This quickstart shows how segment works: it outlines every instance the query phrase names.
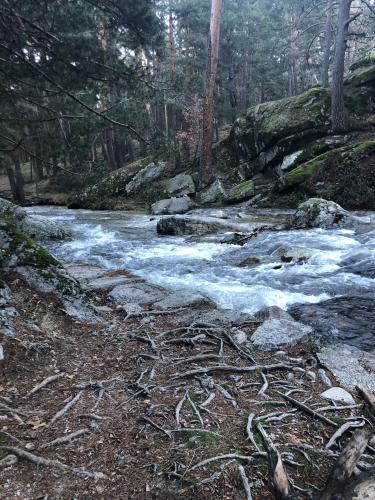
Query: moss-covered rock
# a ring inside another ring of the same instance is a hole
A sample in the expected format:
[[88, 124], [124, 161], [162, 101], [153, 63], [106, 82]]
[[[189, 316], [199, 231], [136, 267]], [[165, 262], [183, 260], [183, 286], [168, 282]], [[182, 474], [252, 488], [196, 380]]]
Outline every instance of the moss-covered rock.
[[308, 162], [297, 167], [285, 175], [282, 190], [287, 191], [292, 188], [301, 190], [306, 193], [335, 201], [347, 209], [375, 209], [375, 140], [366, 140], [339, 148], [319, 156]]
[[375, 49], [371, 49], [373, 50], [368, 51], [364, 56], [360, 58], [352, 64], [350, 68], [350, 72], [353, 72], [359, 69], [362, 69], [371, 66], [375, 65]]
[[30, 237], [39, 241], [50, 240], [68, 239], [70, 236], [70, 232], [63, 228], [61, 225], [49, 220], [42, 216], [30, 215], [22, 208], [0, 197], [0, 215], [10, 218], [16, 222], [18, 228]]
[[129, 197], [126, 187], [133, 178], [143, 169], [152, 162], [152, 157], [147, 157], [134, 162], [111, 173], [106, 177], [81, 193], [70, 198], [67, 204], [69, 208], [82, 208], [98, 210], [114, 209], [120, 200], [126, 201]]
[[302, 183], [311, 177], [320, 167], [324, 167], [325, 163], [329, 160], [330, 156], [336, 156], [342, 149], [336, 149], [336, 150], [327, 152], [314, 158], [311, 160], [298, 166], [292, 170], [286, 173], [283, 179], [283, 184], [285, 187], [289, 187], [297, 185]]
[[239, 159], [244, 158], [249, 160], [257, 158], [259, 169], [263, 168], [271, 163], [275, 162], [283, 155], [289, 152], [309, 136], [315, 137], [324, 135], [327, 131], [329, 121], [330, 101], [329, 91], [321, 87], [315, 87], [298, 96], [260, 104], [249, 109], [245, 115], [237, 119], [233, 126], [229, 136], [218, 147], [218, 154], [221, 146], [227, 156], [229, 150]]
[[251, 180], [247, 180], [233, 187], [227, 194], [225, 198], [225, 202], [229, 204], [233, 204], [242, 202], [247, 200], [254, 196], [255, 194], [254, 182]]
[[17, 216], [1, 213], [0, 218], [0, 276], [4, 277], [10, 272], [16, 272], [20, 275], [35, 289], [46, 293], [52, 293], [58, 297], [67, 311], [78, 319], [86, 321], [97, 321], [97, 317], [86, 302], [86, 298], [78, 282], [66, 272], [65, 268], [45, 249], [34, 241], [31, 237], [22, 230]]
[[319, 227], [324, 228], [328, 228], [336, 226], [344, 226], [353, 223], [353, 217], [337, 203], [319, 198], [312, 198], [299, 205], [293, 219], [293, 225], [298, 228], [314, 228]]
[[[238, 175], [250, 180], [261, 172], [272, 179], [275, 185], [282, 184], [284, 189], [305, 189], [307, 196], [316, 193], [306, 182], [315, 175], [319, 175], [329, 165], [333, 165], [336, 158], [346, 151], [339, 148], [352, 147], [356, 140], [354, 134], [363, 136], [375, 127], [375, 50], [371, 50], [352, 66], [345, 81], [345, 103], [349, 116], [349, 134], [337, 136], [330, 136], [330, 105], [331, 97], [330, 90], [316, 86], [298, 96], [285, 98], [277, 101], [263, 103], [252, 107], [236, 120], [227, 137], [215, 146], [214, 153], [218, 170], [227, 187], [238, 184]], [[280, 198], [280, 192], [276, 188], [262, 203], [272, 202], [273, 197]]]

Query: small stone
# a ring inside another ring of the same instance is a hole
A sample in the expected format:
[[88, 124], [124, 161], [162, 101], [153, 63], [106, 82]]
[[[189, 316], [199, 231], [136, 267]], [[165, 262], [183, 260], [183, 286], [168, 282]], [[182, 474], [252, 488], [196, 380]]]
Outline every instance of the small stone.
[[319, 369], [318, 372], [319, 379], [320, 379], [322, 383], [328, 387], [332, 387], [332, 383], [330, 379], [328, 377], [324, 369]]
[[234, 336], [234, 339], [237, 344], [241, 345], [247, 342], [248, 338], [247, 339], [247, 335], [244, 331], [240, 330], [236, 332]]
[[355, 401], [352, 396], [349, 392], [339, 387], [333, 387], [321, 393], [321, 397], [333, 401], [348, 404], [348, 405], [355, 404]]
[[288, 379], [286, 380], [291, 382], [294, 381], [295, 375], [294, 377], [294, 373], [290, 372], [289, 371], [286, 378]]
[[145, 326], [143, 325], [148, 325], [152, 323], [153, 323], [152, 318], [148, 316], [145, 316], [145, 317], [141, 319], [140, 324], [140, 325]]
[[251, 338], [254, 347], [264, 350], [278, 349], [293, 346], [305, 340], [312, 332], [312, 328], [292, 320], [272, 318], [265, 320], [263, 324], [256, 329]]
[[122, 305], [121, 304], [121, 309], [128, 315], [136, 315], [142, 313], [143, 309], [142, 308], [139, 304], [133, 303], [126, 303]]
[[200, 383], [203, 388], [213, 389], [215, 385], [213, 379], [210, 377], [205, 377], [200, 380]]
[[35, 444], [30, 442], [25, 444], [25, 449], [30, 450], [34, 450], [35, 448]]
[[286, 357], [287, 355], [288, 354], [284, 351], [277, 351], [275, 354], [276, 356], [281, 357]]
[[307, 371], [305, 374], [306, 378], [311, 381], [314, 382], [316, 381], [316, 374], [312, 371]]

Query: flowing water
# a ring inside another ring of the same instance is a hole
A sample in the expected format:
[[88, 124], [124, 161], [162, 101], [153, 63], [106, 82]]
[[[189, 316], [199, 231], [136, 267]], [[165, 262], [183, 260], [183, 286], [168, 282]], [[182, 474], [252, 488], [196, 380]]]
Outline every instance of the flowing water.
[[[318, 308], [336, 305], [328, 317], [328, 328], [331, 334], [340, 336], [340, 329], [331, 323], [332, 316], [340, 319], [348, 313], [349, 305], [337, 306], [343, 298], [365, 302], [365, 318], [359, 313], [364, 323], [351, 336], [350, 332], [359, 322], [351, 318], [344, 337], [357, 339], [353, 343], [369, 348], [375, 348], [375, 305], [375, 214], [361, 214], [362, 220], [366, 223], [360, 231], [354, 229], [269, 231], [260, 234], [243, 247], [221, 243], [218, 235], [193, 238], [160, 236], [156, 232], [156, 219], [152, 220], [148, 215], [130, 212], [123, 212], [71, 210], [59, 207], [31, 207], [28, 212], [43, 215], [73, 230], [72, 241], [51, 243], [47, 246], [55, 256], [67, 262], [94, 264], [110, 270], [126, 269], [152, 282], [172, 290], [181, 289], [200, 292], [214, 300], [219, 307], [253, 313], [267, 306], [276, 305], [285, 309], [296, 304], [308, 305], [311, 309], [301, 306], [291, 308], [302, 317], [306, 313], [322, 315]], [[284, 212], [254, 211], [254, 217], [259, 221], [286, 217]], [[256, 257], [250, 267], [239, 267], [239, 263], [249, 257]], [[285, 262], [291, 255], [295, 257], [294, 262]], [[316, 314], [311, 307], [317, 304]], [[356, 307], [355, 302], [350, 305], [351, 310]]]

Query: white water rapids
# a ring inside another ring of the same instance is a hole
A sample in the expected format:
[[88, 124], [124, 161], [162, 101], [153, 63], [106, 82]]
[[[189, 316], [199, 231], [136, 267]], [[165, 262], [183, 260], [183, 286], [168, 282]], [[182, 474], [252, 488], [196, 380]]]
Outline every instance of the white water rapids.
[[[152, 220], [149, 215], [127, 212], [72, 210], [59, 207], [31, 207], [29, 211], [49, 218], [72, 230], [73, 240], [65, 242], [56, 242], [48, 245], [49, 250], [58, 258], [64, 261], [98, 265], [110, 270], [125, 269], [143, 277], [148, 281], [172, 290], [181, 289], [200, 292], [214, 300], [219, 307], [253, 313], [267, 306], [276, 305], [285, 309], [294, 304], [315, 304], [334, 297], [360, 297], [370, 299], [375, 298], [375, 233], [373, 224], [359, 234], [350, 229], [323, 230], [319, 229], [262, 233], [243, 247], [220, 243], [218, 235], [195, 238], [160, 236], [156, 234], [156, 219]], [[301, 264], [282, 262], [279, 255], [297, 248], [301, 254], [307, 257], [307, 261]], [[249, 267], [238, 267], [238, 262], [250, 256], [260, 258], [260, 264]], [[375, 221], [375, 214], [365, 214], [363, 219]], [[272, 213], [277, 220], [278, 212]]]

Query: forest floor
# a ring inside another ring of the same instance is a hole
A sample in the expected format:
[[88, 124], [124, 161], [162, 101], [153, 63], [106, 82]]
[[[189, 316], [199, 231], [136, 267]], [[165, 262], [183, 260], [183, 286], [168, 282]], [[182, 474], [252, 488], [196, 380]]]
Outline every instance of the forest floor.
[[[340, 438], [327, 448], [328, 441], [341, 425], [362, 414], [362, 401], [349, 407], [335, 407], [319, 395], [325, 388], [318, 379], [314, 382], [306, 376], [306, 370], [316, 368], [311, 355], [312, 344], [305, 344], [283, 353], [249, 352], [232, 341], [230, 329], [221, 324], [182, 324], [176, 320], [181, 311], [161, 315], [148, 310], [144, 316], [125, 319], [123, 313], [103, 308], [103, 321], [96, 325], [80, 323], [65, 314], [55, 296], [34, 291], [15, 273], [9, 279], [15, 305], [20, 314], [16, 321], [17, 337], [8, 339], [6, 360], [0, 380], [0, 460], [10, 454], [10, 465], [1, 470], [0, 498], [13, 499], [154, 498], [245, 499], [244, 471], [255, 500], [273, 498], [268, 485], [268, 463], [265, 442], [261, 437], [262, 432], [277, 448], [299, 498], [311, 498], [325, 483], [347, 437]], [[102, 293], [91, 297], [96, 306], [110, 306]], [[251, 334], [258, 324], [251, 323], [241, 326], [242, 331]], [[318, 413], [313, 416], [292, 401], [301, 402]]]

